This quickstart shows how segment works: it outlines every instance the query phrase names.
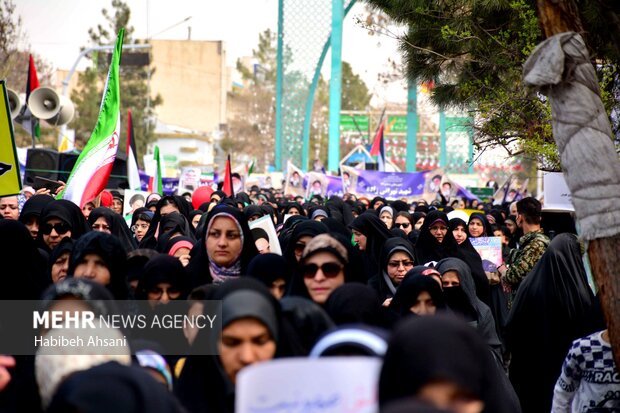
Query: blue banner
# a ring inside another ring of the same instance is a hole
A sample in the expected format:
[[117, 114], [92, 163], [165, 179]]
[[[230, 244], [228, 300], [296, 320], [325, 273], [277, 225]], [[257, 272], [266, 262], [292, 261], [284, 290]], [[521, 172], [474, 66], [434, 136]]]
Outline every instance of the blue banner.
[[342, 197], [344, 193], [343, 188], [342, 180], [340, 176], [326, 176], [328, 183], [327, 187], [326, 196], [328, 198], [335, 195], [336, 196]]
[[357, 171], [357, 182], [351, 182], [351, 191], [360, 195], [373, 196], [382, 196], [380, 197], [395, 199], [420, 195], [424, 194], [425, 180], [425, 172], [405, 173], [391, 172], [367, 171]]

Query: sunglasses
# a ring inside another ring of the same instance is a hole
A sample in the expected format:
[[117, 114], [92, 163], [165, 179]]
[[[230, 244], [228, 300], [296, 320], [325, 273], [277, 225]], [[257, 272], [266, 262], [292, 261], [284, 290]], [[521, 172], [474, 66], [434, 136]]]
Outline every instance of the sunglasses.
[[320, 268], [323, 274], [327, 278], [333, 278], [339, 275], [343, 268], [343, 266], [337, 263], [332, 262], [328, 262], [319, 266], [315, 264], [306, 264], [301, 267], [303, 276], [306, 278], [314, 278], [314, 277]]
[[394, 225], [396, 228], [400, 228], [401, 227], [407, 229], [405, 228], [409, 228], [410, 224], [411, 223], [395, 223]]
[[71, 230], [71, 228], [68, 224], [64, 223], [58, 223], [53, 225], [46, 223], [42, 225], [41, 224], [40, 230], [43, 234], [47, 235], [51, 234], [52, 230], [55, 230], [57, 234], [62, 235], [66, 233]]
[[400, 261], [392, 261], [388, 262], [388, 266], [392, 267], [393, 268], [399, 268], [401, 265], [405, 267], [412, 267], [414, 264], [414, 262], [410, 260], [402, 260]]

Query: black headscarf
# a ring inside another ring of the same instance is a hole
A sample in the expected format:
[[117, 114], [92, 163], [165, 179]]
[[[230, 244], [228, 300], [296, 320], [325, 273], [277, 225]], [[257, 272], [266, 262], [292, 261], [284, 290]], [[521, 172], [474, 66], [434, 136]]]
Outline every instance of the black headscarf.
[[486, 341], [495, 354], [498, 361], [502, 361], [501, 345], [496, 328], [495, 322], [491, 312], [490, 308], [479, 299], [476, 294], [474, 281], [472, 277], [470, 268], [465, 262], [457, 258], [446, 258], [438, 262], [436, 269], [443, 275], [448, 271], [457, 271], [460, 284], [460, 286], [456, 287], [443, 288], [443, 293], [446, 304], [449, 309], [456, 314], [466, 319], [471, 325], [477, 329], [480, 334]]
[[63, 254], [67, 253], [71, 254], [75, 241], [68, 237], [64, 237], [59, 243], [50, 253], [48, 258], [47, 269], [48, 276], [50, 277], [50, 280], [52, 280], [51, 275], [51, 271], [54, 264]]
[[221, 216], [225, 216], [233, 219], [241, 229], [243, 240], [241, 253], [237, 262], [240, 263], [240, 275], [245, 275], [250, 261], [258, 254], [255, 243], [245, 217], [241, 211], [235, 208], [225, 205], [217, 204], [209, 213], [206, 219], [206, 224], [202, 230], [200, 237], [192, 252], [192, 257], [186, 269], [190, 277], [190, 286], [194, 288], [200, 285], [213, 282], [213, 277], [210, 270], [210, 262], [206, 247], [206, 242], [208, 229], [214, 218]]
[[324, 305], [324, 308], [336, 325], [360, 323], [370, 325], [382, 327], [387, 327], [388, 322], [383, 308], [380, 303], [378, 294], [371, 288], [360, 283], [345, 283], [334, 290], [330, 295]]
[[445, 316], [430, 316], [428, 317], [410, 317], [403, 320], [396, 328], [389, 342], [379, 380], [379, 402], [381, 407], [396, 400], [416, 396], [422, 387], [437, 380], [447, 380], [484, 402], [484, 413], [516, 413], [520, 411], [518, 400], [505, 375], [492, 358], [485, 343], [475, 331], [461, 321]]
[[383, 204], [379, 209], [383, 206], [389, 205], [386, 199], [382, 197], [376, 196], [378, 197], [373, 198], [370, 203], [369, 205], [369, 209], [374, 209], [374, 206], [376, 202], [381, 201]]
[[337, 233], [348, 239], [351, 239], [352, 234], [350, 229], [338, 221], [333, 218], [329, 217], [322, 220], [321, 223], [325, 225], [328, 229], [330, 233]]
[[258, 279], [266, 286], [270, 288], [273, 282], [279, 279], [284, 280], [287, 284], [290, 280], [291, 274], [288, 269], [287, 264], [283, 257], [279, 255], [271, 253], [261, 254], [254, 257], [250, 262], [248, 266], [247, 273], [248, 276]]
[[[71, 228], [71, 238], [76, 240], [86, 233], [90, 231], [90, 227], [87, 222], [82, 212], [78, 206], [71, 201], [63, 200], [55, 200], [52, 202], [47, 203], [41, 212], [39, 219], [39, 224], [41, 225], [45, 223], [51, 218], [57, 218], [69, 225]], [[37, 239], [39, 247], [49, 252], [49, 248], [43, 240], [43, 233], [39, 230]]]
[[109, 362], [83, 371], [77, 372], [66, 378], [59, 387], [47, 411], [49, 413], [83, 412], [96, 413], [136, 413], [140, 412], [161, 413], [181, 413], [185, 411], [176, 399], [158, 382], [146, 371], [138, 367], [124, 366], [114, 362]]
[[192, 208], [188, 201], [182, 196], [163, 196], [157, 203], [156, 210], [152, 219], [150, 227], [139, 245], [140, 248], [155, 248], [157, 243], [156, 233], [158, 233], [159, 228], [159, 224], [161, 220], [161, 209], [166, 205], [172, 205], [176, 206], [180, 214], [184, 216], [186, 220], [190, 220], [190, 213]]
[[409, 241], [399, 237], [386, 240], [382, 249], [379, 262], [380, 268], [377, 274], [376, 274], [369, 280], [369, 284], [379, 295], [380, 300], [393, 297], [398, 286], [389, 278], [387, 270], [389, 260], [391, 256], [397, 252], [402, 252], [407, 254], [412, 261], [414, 261], [414, 251]]
[[329, 216], [347, 227], [353, 220], [352, 209], [350, 205], [344, 202], [341, 198], [336, 196], [331, 196], [327, 201], [325, 206], [329, 213]]
[[245, 207], [243, 212], [245, 216], [248, 221], [253, 217], [257, 217], [259, 218], [266, 214], [263, 211], [260, 206], [256, 205], [249, 205]]
[[320, 336], [335, 326], [333, 322], [324, 309], [313, 301], [302, 297], [288, 296], [283, 298], [279, 301], [282, 307], [283, 326], [283, 331], [286, 335], [287, 339], [280, 347], [283, 355], [292, 356], [307, 356]]
[[390, 304], [389, 308], [399, 316], [402, 317], [414, 314], [409, 310], [416, 302], [421, 292], [426, 291], [430, 296], [439, 313], [443, 311], [446, 307], [441, 288], [439, 284], [434, 278], [423, 275], [413, 275], [415, 270], [411, 269], [407, 274], [404, 280], [398, 288], [394, 297]]
[[383, 222], [375, 215], [371, 213], [363, 213], [352, 221], [350, 227], [358, 231], [367, 237], [366, 249], [362, 252], [367, 268], [368, 274], [372, 276], [378, 273], [380, 268], [379, 261], [383, 246], [386, 240], [392, 237], [391, 233]]
[[46, 261], [39, 251], [27, 228], [19, 221], [4, 219], [0, 221], [0, 262], [2, 263], [3, 285], [0, 291], [0, 300], [34, 300], [38, 299], [45, 288], [51, 284], [51, 278], [46, 270]]
[[290, 202], [284, 207], [283, 214], [285, 215], [293, 208], [297, 209], [299, 211], [299, 215], [306, 216], [306, 213], [302, 205], [297, 202]]
[[160, 219], [159, 230], [157, 242], [155, 249], [160, 252], [165, 252], [165, 247], [173, 236], [182, 236], [187, 237], [195, 241], [194, 230], [193, 228], [186, 218], [181, 214], [174, 212], [169, 214], [168, 214]]
[[33, 217], [39, 218], [44, 207], [51, 202], [54, 201], [54, 198], [48, 195], [38, 194], [39, 195], [34, 195], [25, 202], [20, 213], [19, 217], [19, 221], [23, 223], [23, 224], [27, 224], [30, 218]]
[[189, 291], [187, 275], [181, 262], [177, 258], [162, 254], [150, 259], [145, 265], [137, 287], [135, 293], [136, 300], [148, 300], [148, 292], [151, 288], [155, 287], [160, 283], [168, 283], [174, 288], [180, 291], [182, 295], [177, 299], [185, 299]]
[[111, 292], [115, 299], [120, 300], [127, 299], [129, 291], [126, 279], [127, 266], [126, 261], [126, 254], [119, 240], [113, 235], [101, 232], [91, 231], [76, 241], [70, 257], [68, 273], [67, 277], [73, 277], [75, 269], [82, 261], [85, 256], [89, 254], [95, 254], [101, 257], [106, 264], [110, 274], [110, 281], [106, 288]]
[[[492, 237], [493, 233], [492, 228], [486, 217], [487, 216], [482, 213], [472, 213], [470, 216], [469, 221], [470, 223], [473, 219], [477, 219], [482, 222], [484, 231], [482, 235], [479, 236]], [[474, 237], [470, 234], [469, 230], [469, 226], [466, 227], [466, 232], [468, 233], [468, 237]]]
[[111, 233], [118, 238], [126, 252], [133, 251], [136, 247], [136, 243], [132, 233], [125, 221], [120, 215], [108, 208], [103, 207], [99, 207], [92, 210], [89, 216], [88, 221], [89, 225], [92, 226], [96, 220], [102, 217], [104, 218], [110, 228]]
[[440, 244], [435, 237], [430, 233], [430, 226], [439, 220], [443, 222], [449, 228], [449, 222], [447, 214], [433, 209], [426, 217], [420, 231], [415, 247], [416, 259], [416, 263], [423, 265], [431, 261], [438, 261], [444, 258], [456, 256], [457, 252], [457, 243], [451, 231], [448, 230], [442, 242]]
[[297, 224], [292, 231], [291, 235], [287, 242], [285, 251], [284, 252], [284, 256], [291, 269], [295, 268], [297, 261], [295, 257], [295, 245], [301, 237], [306, 236], [314, 237], [320, 234], [327, 233], [329, 232], [328, 228], [321, 222], [310, 220], [306, 220]]
[[561, 372], [562, 364], [573, 340], [587, 335], [604, 328], [597, 301], [588, 285], [579, 243], [575, 235], [566, 233], [556, 236], [550, 243], [545, 253], [520, 285], [509, 315], [506, 331], [507, 345], [512, 354], [510, 377], [523, 405], [524, 411], [550, 411], [554, 385]]

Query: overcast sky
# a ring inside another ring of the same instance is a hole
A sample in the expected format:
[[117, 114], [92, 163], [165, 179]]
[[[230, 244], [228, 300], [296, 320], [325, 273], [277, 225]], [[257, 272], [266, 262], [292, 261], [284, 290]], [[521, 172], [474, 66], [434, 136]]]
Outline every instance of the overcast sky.
[[[252, 49], [256, 47], [259, 33], [268, 28], [277, 31], [278, 0], [175, 0], [171, 1], [157, 0], [127, 0], [132, 12], [130, 23], [135, 29], [134, 38], [146, 38], [148, 34], [158, 39], [186, 39], [190, 25], [193, 40], [224, 40], [226, 45], [228, 64], [232, 66], [238, 57], [251, 55]], [[14, 0], [17, 7], [17, 13], [21, 16], [26, 36], [24, 40], [30, 44], [34, 52], [45, 58], [56, 68], [70, 69], [79, 53], [80, 47], [88, 44], [88, 29], [105, 22], [100, 9], [111, 8], [111, 0]], [[387, 37], [369, 36], [366, 30], [355, 23], [355, 17], [365, 14], [363, 2], [358, 2], [347, 16], [343, 37], [343, 60], [350, 62], [354, 71], [362, 77], [371, 91], [380, 97], [375, 103], [381, 104], [384, 99], [406, 103], [406, 93], [401, 85], [393, 85], [387, 89], [377, 81], [377, 74], [384, 70], [388, 58], [398, 58], [397, 42]], [[190, 16], [191, 20], [168, 30], [166, 29]], [[329, 56], [323, 70], [328, 76], [329, 70]]]

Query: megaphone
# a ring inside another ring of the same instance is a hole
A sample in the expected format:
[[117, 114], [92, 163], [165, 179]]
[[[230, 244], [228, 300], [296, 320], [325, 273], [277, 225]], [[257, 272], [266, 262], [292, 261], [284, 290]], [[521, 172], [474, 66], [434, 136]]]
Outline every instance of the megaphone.
[[62, 125], [71, 121], [75, 111], [73, 103], [67, 98], [63, 96], [59, 96], [53, 89], [46, 87], [39, 87], [32, 92], [28, 100], [28, 106], [32, 114], [37, 118], [45, 120], [49, 123], [55, 125]]
[[18, 94], [14, 91], [10, 89], [7, 90], [8, 94], [8, 98], [9, 108], [12, 120], [13, 119], [14, 119], [18, 116], [21, 111], [23, 103]]

